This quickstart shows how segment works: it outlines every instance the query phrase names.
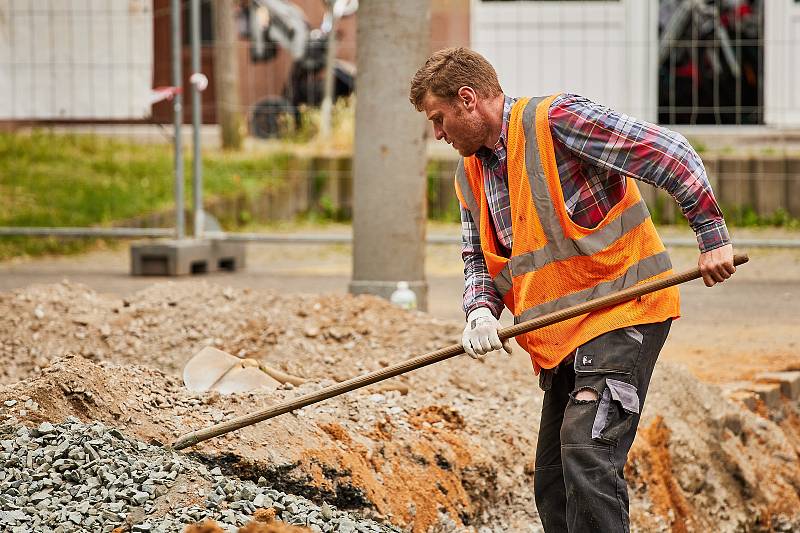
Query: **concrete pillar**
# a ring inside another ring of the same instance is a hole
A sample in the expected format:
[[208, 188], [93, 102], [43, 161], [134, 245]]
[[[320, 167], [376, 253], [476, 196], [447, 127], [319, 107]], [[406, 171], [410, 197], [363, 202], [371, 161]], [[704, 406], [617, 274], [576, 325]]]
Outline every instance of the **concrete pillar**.
[[361, 3], [359, 7], [357, 37], [357, 84], [353, 208], [353, 278], [349, 287], [351, 294], [368, 293], [387, 297], [395, 290], [397, 281], [406, 280], [417, 295], [418, 309], [427, 309], [427, 284], [424, 273], [426, 210], [426, 182], [425, 177], [427, 124], [424, 116], [413, 108], [408, 99], [410, 79], [429, 54], [430, 16], [430, 0], [382, 0]]
[[222, 148], [237, 150], [241, 149], [245, 129], [240, 102], [240, 87], [237, 46], [238, 42], [236, 23], [236, 3], [232, 0], [219, 0], [211, 3], [215, 25], [214, 62], [214, 73], [217, 120], [220, 125]]

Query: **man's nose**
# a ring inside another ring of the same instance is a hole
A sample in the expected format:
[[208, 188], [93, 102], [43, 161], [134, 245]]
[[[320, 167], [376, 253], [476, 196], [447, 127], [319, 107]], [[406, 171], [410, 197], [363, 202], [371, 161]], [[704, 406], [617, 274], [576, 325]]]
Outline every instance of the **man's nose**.
[[442, 128], [436, 125], [434, 125], [433, 129], [434, 129], [435, 140], [440, 140], [444, 138], [445, 137], [444, 132]]

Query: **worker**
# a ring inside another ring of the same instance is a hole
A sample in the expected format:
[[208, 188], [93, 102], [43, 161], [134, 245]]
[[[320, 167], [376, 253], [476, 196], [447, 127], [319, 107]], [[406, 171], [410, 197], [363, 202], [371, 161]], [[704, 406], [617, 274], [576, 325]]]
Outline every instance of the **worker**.
[[[672, 273], [670, 261], [634, 180], [639, 180], [666, 190], [675, 198], [696, 234], [700, 250], [699, 267], [707, 287], [723, 281], [734, 273], [733, 252], [726, 226], [699, 157], [681, 134], [630, 117], [571, 93], [535, 98], [512, 98], [503, 93], [493, 66], [477, 52], [458, 47], [435, 52], [412, 77], [410, 102], [432, 122], [434, 137], [453, 146], [461, 156], [454, 183], [461, 207], [463, 260], [465, 277], [464, 306], [467, 320], [462, 339], [464, 350], [475, 359], [510, 345], [500, 342], [498, 317], [506, 306], [518, 323]], [[516, 337], [517, 341], [530, 355], [544, 395], [535, 463], [534, 494], [539, 515], [546, 532], [629, 531], [629, 501], [623, 471], [635, 434], [655, 363], [673, 320], [679, 316], [679, 292], [675, 286]]]

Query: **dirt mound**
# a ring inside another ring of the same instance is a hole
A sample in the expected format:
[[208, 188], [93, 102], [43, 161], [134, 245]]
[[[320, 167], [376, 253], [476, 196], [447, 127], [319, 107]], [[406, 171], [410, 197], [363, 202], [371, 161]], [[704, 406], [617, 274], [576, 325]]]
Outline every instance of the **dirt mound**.
[[[433, 319], [422, 313], [407, 313], [376, 297], [294, 295], [280, 296], [270, 291], [239, 290], [203, 282], [158, 283], [125, 299], [100, 295], [82, 285], [65, 282], [55, 285], [40, 285], [0, 295], [0, 354], [7, 363], [0, 370], [0, 381], [7, 383], [23, 379], [55, 357], [71, 352], [93, 360], [147, 365], [177, 375], [187, 360], [203, 346], [213, 345], [233, 354], [263, 359], [293, 374], [308, 377], [347, 378], [358, 372], [374, 370], [387, 363], [411, 354], [410, 347], [418, 353], [456, 342], [460, 332], [458, 325]], [[409, 342], [411, 331], [415, 342]]]
[[[396, 393], [374, 394], [367, 391], [336, 399], [203, 443], [190, 451], [191, 455], [246, 479], [265, 478], [274, 489], [332, 503], [340, 509], [358, 509], [373, 517], [404, 525], [412, 524], [414, 531], [423, 531], [445, 519], [459, 526], [477, 521], [487, 506], [494, 506], [498, 493], [505, 493], [524, 480], [507, 478], [506, 485], [499, 484], [499, 470], [527, 452], [514, 445], [522, 440], [496, 431], [490, 438], [482, 427], [460, 414], [459, 401], [448, 404], [426, 403], [418, 391], [414, 400]], [[177, 378], [146, 367], [133, 365], [97, 364], [78, 356], [58, 360], [43, 370], [41, 376], [0, 388], [0, 417], [10, 415], [33, 425], [73, 415], [85, 421], [99, 420], [145, 442], [167, 444], [182, 434], [329, 384], [325, 381], [305, 384], [297, 389], [224, 396], [215, 393], [196, 395], [185, 390]], [[486, 415], [510, 416], [497, 403]], [[480, 440], [492, 443], [491, 454]]]
[[[102, 296], [73, 283], [34, 287], [0, 296], [0, 340], [5, 386], [0, 388], [0, 417], [14, 417], [26, 423], [58, 422], [71, 413], [85, 421], [99, 420], [145, 442], [169, 444], [179, 435], [251, 412], [347, 378], [456, 342], [462, 325], [438, 321], [423, 313], [402, 311], [374, 297], [291, 295], [231, 289], [195, 281], [157, 284], [124, 300]], [[409, 394], [360, 390], [203, 443], [187, 452], [226, 473], [254, 481], [261, 478], [277, 490], [325, 502], [418, 531], [459, 531], [485, 525], [497, 530], [528, 531], [537, 520], [533, 502], [533, 469], [541, 397], [526, 356], [519, 350], [514, 358], [493, 357], [482, 363], [459, 357], [403, 376]], [[701, 384], [681, 367], [659, 363], [628, 469], [634, 527], [649, 531], [738, 531], [798, 526], [800, 415], [795, 404], [785, 404], [779, 412], [755, 414], [726, 399], [718, 388]], [[188, 393], [177, 376], [187, 358], [209, 343], [232, 353], [258, 357], [275, 367], [310, 380], [300, 387], [227, 396]]]
[[670, 364], [658, 364], [656, 369], [638, 435], [631, 452], [626, 475], [631, 493], [633, 520], [646, 530], [685, 531], [797, 531], [800, 527], [800, 463], [799, 405], [786, 399], [778, 410], [768, 411], [761, 406], [757, 414], [726, 398], [718, 387], [701, 383], [684, 367]]

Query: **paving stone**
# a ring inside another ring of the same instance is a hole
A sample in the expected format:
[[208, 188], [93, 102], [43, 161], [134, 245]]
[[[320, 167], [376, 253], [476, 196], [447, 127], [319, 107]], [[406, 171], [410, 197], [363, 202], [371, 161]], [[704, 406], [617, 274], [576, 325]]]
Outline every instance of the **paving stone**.
[[780, 383], [753, 383], [747, 386], [746, 390], [753, 392], [765, 404], [768, 409], [774, 409], [780, 407], [781, 395], [781, 387]]
[[768, 372], [759, 374], [755, 377], [758, 381], [768, 383], [776, 383], [780, 384], [780, 390], [782, 395], [787, 398], [794, 400], [800, 399], [800, 371], [787, 371], [783, 372]]

